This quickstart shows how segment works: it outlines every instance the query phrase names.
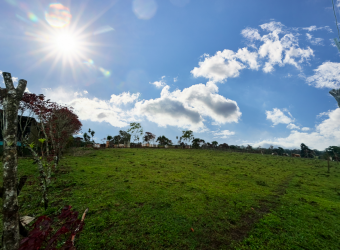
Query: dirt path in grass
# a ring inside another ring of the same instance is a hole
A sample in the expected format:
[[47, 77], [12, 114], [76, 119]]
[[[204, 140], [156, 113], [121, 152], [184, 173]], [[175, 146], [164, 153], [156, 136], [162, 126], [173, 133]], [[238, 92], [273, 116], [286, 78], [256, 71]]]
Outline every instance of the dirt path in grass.
[[274, 192], [273, 195], [268, 196], [267, 199], [260, 200], [259, 204], [259, 208], [254, 208], [254, 212], [250, 212], [243, 215], [236, 226], [230, 229], [229, 233], [232, 240], [233, 241], [226, 245], [231, 248], [231, 243], [235, 243], [240, 242], [246, 238], [256, 223], [272, 210], [273, 210], [279, 205], [280, 201], [280, 197], [285, 194], [285, 192], [290, 182], [294, 176], [292, 175], [283, 180], [285, 181], [279, 185]]

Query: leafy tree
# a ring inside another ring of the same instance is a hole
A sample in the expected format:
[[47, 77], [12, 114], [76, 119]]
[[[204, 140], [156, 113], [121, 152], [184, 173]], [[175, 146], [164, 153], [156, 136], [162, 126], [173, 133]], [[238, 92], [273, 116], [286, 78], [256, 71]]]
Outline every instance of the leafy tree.
[[121, 143], [122, 139], [123, 138], [119, 135], [117, 135], [113, 137], [113, 140], [114, 144], [118, 145], [119, 144]]
[[138, 137], [143, 135], [143, 130], [140, 124], [141, 123], [137, 123], [133, 122], [135, 123], [130, 123], [130, 129], [126, 132], [132, 132], [133, 135], [134, 133], [134, 141], [138, 141], [139, 144], [139, 141], [140, 137]]
[[162, 145], [172, 145], [172, 141], [168, 139], [168, 138], [163, 135], [164, 136], [159, 136], [156, 141], [157, 142], [161, 143], [159, 144]]
[[106, 141], [110, 141], [114, 138], [110, 135], [108, 135], [106, 139], [108, 140]]
[[301, 148], [301, 149], [300, 153], [301, 157], [308, 158], [314, 158], [314, 152], [307, 146], [303, 143], [302, 142], [300, 146]]
[[92, 142], [94, 143], [93, 137], [95, 133], [95, 131], [91, 131], [90, 127], [88, 132], [91, 134], [92, 138]]
[[156, 137], [155, 135], [150, 132], [146, 132], [145, 136], [143, 138], [145, 142], [153, 141]]
[[194, 131], [189, 130], [187, 131], [182, 131], [183, 134], [181, 138], [182, 139], [185, 141], [190, 141], [194, 139], [193, 132]]
[[325, 149], [325, 154], [326, 152], [329, 156], [333, 157], [335, 156], [340, 157], [340, 147], [336, 146], [329, 146], [329, 147]]
[[201, 143], [205, 143], [206, 142], [202, 139], [198, 138], [194, 138], [192, 141], [192, 147], [197, 149], [200, 148], [201, 144]]
[[285, 150], [281, 147], [278, 147], [278, 149], [276, 151], [278, 155], [283, 155], [284, 151]]
[[85, 142], [89, 142], [91, 138], [90, 137], [86, 132], [83, 134], [83, 137]]
[[[229, 148], [230, 148], [228, 144], [226, 143], [222, 143], [224, 144], [220, 144], [219, 147], [228, 149]], [[238, 147], [234, 146], [236, 150], [236, 148]]]
[[131, 134], [125, 131], [121, 130], [119, 130], [119, 133], [121, 137], [121, 140], [122, 144], [126, 142], [126, 141], [130, 142], [131, 136]]
[[211, 144], [215, 147], [217, 147], [218, 143], [217, 141], [212, 141], [212, 143]]

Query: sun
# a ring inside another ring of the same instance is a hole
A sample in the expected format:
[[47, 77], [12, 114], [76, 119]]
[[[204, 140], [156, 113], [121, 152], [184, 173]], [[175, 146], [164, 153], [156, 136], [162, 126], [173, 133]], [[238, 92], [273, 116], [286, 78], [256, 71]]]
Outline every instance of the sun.
[[76, 53], [80, 45], [78, 41], [76, 36], [70, 33], [66, 32], [60, 32], [60, 33], [55, 35], [52, 39], [53, 39], [52, 42], [54, 44], [56, 52], [65, 53]]

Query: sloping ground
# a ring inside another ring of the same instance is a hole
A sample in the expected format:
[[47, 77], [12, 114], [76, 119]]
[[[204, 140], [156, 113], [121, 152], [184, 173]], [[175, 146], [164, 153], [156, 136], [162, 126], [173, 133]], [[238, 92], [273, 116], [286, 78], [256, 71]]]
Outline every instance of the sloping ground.
[[340, 228], [340, 204], [339, 165], [334, 164], [329, 175], [327, 171], [326, 162], [307, 159], [296, 159], [273, 156], [196, 150], [168, 149], [107, 149], [93, 150], [87, 154], [71, 154], [80, 156], [66, 156], [53, 184], [49, 189], [51, 206], [45, 213], [38, 202], [40, 202], [36, 170], [36, 166], [26, 160], [19, 161], [19, 171], [21, 175], [26, 174], [30, 177], [20, 196], [21, 215], [57, 214], [64, 205], [71, 205], [81, 213], [89, 206], [84, 230], [76, 241], [78, 249], [243, 249], [338, 249]]

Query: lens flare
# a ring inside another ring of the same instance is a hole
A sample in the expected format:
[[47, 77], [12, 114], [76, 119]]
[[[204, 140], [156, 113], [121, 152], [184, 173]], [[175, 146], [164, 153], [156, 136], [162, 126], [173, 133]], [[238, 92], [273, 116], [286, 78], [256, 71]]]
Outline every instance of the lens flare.
[[88, 66], [88, 68], [90, 68], [92, 70], [99, 70], [105, 77], [109, 77], [111, 74], [111, 72], [101, 67], [97, 67], [94, 63], [95, 62], [91, 59], [87, 59], [89, 60], [84, 61], [84, 64]]
[[38, 21], [38, 17], [32, 13], [30, 11], [28, 14], [28, 17], [31, 21], [36, 22]]
[[132, 5], [133, 11], [137, 17], [137, 18], [146, 20], [151, 18], [155, 15], [157, 8], [157, 2], [156, 4], [155, 0], [134, 0]]
[[103, 74], [104, 76], [109, 77], [111, 73], [109, 72], [111, 71], [108, 71], [100, 67], [99, 69]]
[[47, 12], [45, 12], [45, 18], [48, 23], [53, 27], [58, 28], [62, 28], [66, 26], [70, 23], [72, 16], [70, 13], [70, 12], [69, 8], [66, 7], [59, 3], [53, 3], [49, 5], [49, 8]]

